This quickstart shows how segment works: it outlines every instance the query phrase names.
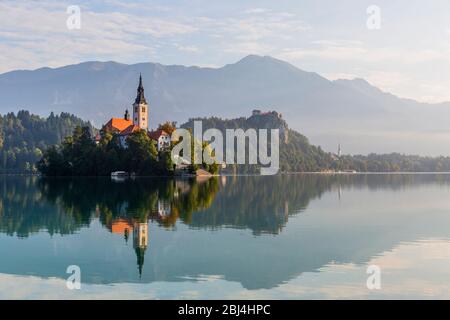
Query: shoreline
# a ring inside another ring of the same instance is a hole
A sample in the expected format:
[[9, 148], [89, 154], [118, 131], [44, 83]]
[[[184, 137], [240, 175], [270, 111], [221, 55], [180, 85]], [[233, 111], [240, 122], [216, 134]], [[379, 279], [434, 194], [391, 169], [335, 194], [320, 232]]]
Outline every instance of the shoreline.
[[[263, 177], [268, 176], [295, 175], [344, 175], [348, 176], [353, 175], [450, 175], [450, 171], [437, 172], [420, 172], [422, 171], [412, 172], [405, 171], [399, 172], [317, 172], [311, 171], [313, 172], [283, 172], [272, 175], [250, 174], [221, 174], [199, 175], [191, 174], [193, 175], [137, 175], [133, 178], [188, 178], [201, 178], [222, 177], [253, 176], [259, 176]], [[0, 173], [0, 177], [3, 176], [22, 176], [31, 177], [54, 178], [111, 178], [111, 175], [87, 176], [74, 175], [72, 176], [44, 176], [40, 174], [32, 173]], [[130, 179], [130, 176], [125, 178]]]

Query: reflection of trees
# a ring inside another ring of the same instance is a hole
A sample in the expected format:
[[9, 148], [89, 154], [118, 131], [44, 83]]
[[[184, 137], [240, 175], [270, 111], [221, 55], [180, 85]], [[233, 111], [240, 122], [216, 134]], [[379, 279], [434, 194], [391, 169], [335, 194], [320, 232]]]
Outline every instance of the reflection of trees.
[[123, 219], [144, 222], [152, 218], [167, 227], [173, 226], [178, 218], [188, 222], [193, 212], [210, 205], [218, 189], [217, 179], [213, 178], [203, 183], [198, 183], [192, 179], [185, 179], [181, 180], [157, 178], [126, 180], [119, 183], [103, 178], [95, 178], [55, 179], [40, 179], [41, 190], [45, 190], [44, 194], [48, 196], [47, 199], [75, 215], [85, 216], [88, 220], [93, 216], [98, 216], [103, 225], [109, 226], [118, 219]]
[[15, 234], [20, 237], [25, 237], [32, 233], [45, 229], [48, 233], [52, 235], [56, 233], [65, 234], [74, 233], [84, 222], [78, 217], [65, 210], [60, 206], [56, 206], [45, 200], [44, 193], [37, 188], [37, 177], [29, 177], [3, 176], [0, 182], [0, 231], [10, 235]]
[[193, 183], [191, 182], [189, 186], [182, 186], [179, 184], [172, 199], [170, 214], [166, 218], [158, 212], [159, 221], [166, 226], [173, 226], [178, 218], [187, 224], [191, 224], [193, 213], [199, 211], [205, 210], [211, 206], [219, 188], [218, 178], [212, 178], [200, 183]]
[[222, 177], [224, 187], [214, 201], [214, 205], [207, 209], [194, 215], [189, 223], [192, 227], [201, 228], [215, 228], [222, 227], [247, 228], [252, 230], [255, 234], [268, 233], [278, 234], [286, 224], [289, 216], [303, 211], [312, 199], [321, 197], [323, 193], [331, 191], [338, 193], [348, 188], [368, 188], [369, 190], [390, 189], [394, 191], [426, 184], [450, 184], [450, 176], [445, 175], [340, 175], [294, 174], [294, 175], [232, 177]]
[[311, 199], [319, 196], [330, 187], [329, 181], [325, 176], [307, 175], [300, 178], [297, 176], [281, 175], [279, 176], [223, 177], [224, 188], [214, 201], [214, 206], [193, 216], [190, 225], [199, 228], [206, 227], [215, 228], [223, 226], [231, 226], [239, 228], [250, 228], [255, 234], [268, 233], [279, 233], [288, 221], [289, 215], [299, 212], [306, 208]]
[[5, 176], [0, 181], [0, 232], [23, 237], [43, 229], [51, 233], [69, 234], [77, 231], [80, 227], [89, 225], [92, 218], [96, 217], [111, 230], [112, 223], [121, 219], [134, 223], [152, 220], [167, 228], [172, 228], [178, 220], [195, 228], [206, 228], [213, 229], [223, 227], [248, 228], [256, 234], [267, 233], [279, 233], [286, 224], [290, 215], [300, 212], [308, 206], [310, 200], [319, 197], [326, 191], [343, 191], [347, 188], [366, 188], [373, 190], [389, 188], [393, 191], [424, 184], [450, 184], [450, 176], [444, 175], [294, 175], [212, 178], [202, 182], [190, 179], [142, 178], [120, 182], [114, 182], [107, 178], [47, 178]]
[[3, 177], [0, 183], [0, 231], [11, 235], [16, 234], [23, 237], [41, 230], [46, 230], [51, 234], [57, 233], [64, 234], [73, 233], [83, 226], [88, 226], [93, 217], [97, 217], [103, 225], [110, 227], [115, 220], [120, 219], [136, 222], [146, 222], [150, 219], [157, 220], [161, 225], [172, 227], [178, 219], [188, 222], [195, 211], [203, 209], [211, 204], [218, 189], [217, 179], [211, 179], [203, 183], [199, 183], [191, 179], [178, 180], [157, 178], [129, 180], [118, 183], [106, 178], [56, 178], [14, 177]]

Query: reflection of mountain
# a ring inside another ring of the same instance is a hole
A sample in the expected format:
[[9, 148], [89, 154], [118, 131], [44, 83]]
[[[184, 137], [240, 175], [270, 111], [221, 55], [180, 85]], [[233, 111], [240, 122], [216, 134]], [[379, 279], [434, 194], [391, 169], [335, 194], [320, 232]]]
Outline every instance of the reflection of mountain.
[[[439, 202], [450, 188], [450, 176], [428, 175], [293, 175], [266, 177], [222, 177], [203, 183], [187, 180], [138, 179], [121, 183], [112, 183], [106, 179], [63, 179], [41, 180], [19, 177], [3, 177], [0, 186], [0, 232], [12, 235], [16, 233], [22, 237], [45, 230], [54, 235], [52, 240], [42, 235], [34, 235], [25, 241], [0, 234], [0, 256], [9, 258], [0, 260], [0, 273], [65, 277], [66, 265], [79, 264], [82, 268], [85, 282], [92, 283], [138, 282], [136, 265], [143, 271], [141, 281], [183, 281], [187, 276], [196, 278], [202, 275], [221, 275], [227, 280], [239, 281], [246, 288], [271, 288], [304, 272], [314, 271], [330, 263], [364, 263], [377, 254], [391, 249], [400, 243], [434, 237], [449, 237], [450, 218]], [[57, 233], [78, 235], [59, 237]], [[133, 239], [132, 249], [125, 241]], [[434, 205], [423, 205], [424, 198]]]

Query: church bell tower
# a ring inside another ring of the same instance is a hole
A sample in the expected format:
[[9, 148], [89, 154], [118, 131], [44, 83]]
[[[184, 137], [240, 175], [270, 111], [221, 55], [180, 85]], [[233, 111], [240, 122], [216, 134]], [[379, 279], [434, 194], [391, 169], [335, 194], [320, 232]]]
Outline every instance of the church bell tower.
[[145, 98], [144, 93], [144, 89], [142, 83], [142, 77], [140, 74], [139, 81], [139, 85], [137, 89], [137, 96], [133, 105], [133, 124], [144, 130], [148, 130], [148, 105]]

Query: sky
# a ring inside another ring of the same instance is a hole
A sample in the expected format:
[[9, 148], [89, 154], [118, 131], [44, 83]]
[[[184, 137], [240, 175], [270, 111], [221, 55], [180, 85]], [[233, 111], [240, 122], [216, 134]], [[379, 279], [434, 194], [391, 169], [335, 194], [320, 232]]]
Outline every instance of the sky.
[[[94, 60], [128, 63], [147, 62], [218, 67], [235, 62], [249, 54], [268, 55], [287, 61], [304, 70], [316, 72], [329, 79], [348, 78], [364, 78], [372, 84], [396, 95], [426, 102], [450, 101], [450, 0], [423, 1], [419, 0], [340, 0], [271, 0], [230, 0], [152, 1], [148, 0], [60, 1], [0, 0], [0, 73], [18, 69], [34, 69], [47, 66], [54, 67]], [[73, 24], [73, 11], [66, 12], [71, 4], [80, 7], [80, 28], [67, 27], [67, 20]]]

